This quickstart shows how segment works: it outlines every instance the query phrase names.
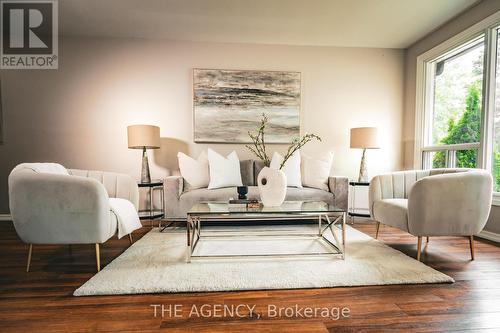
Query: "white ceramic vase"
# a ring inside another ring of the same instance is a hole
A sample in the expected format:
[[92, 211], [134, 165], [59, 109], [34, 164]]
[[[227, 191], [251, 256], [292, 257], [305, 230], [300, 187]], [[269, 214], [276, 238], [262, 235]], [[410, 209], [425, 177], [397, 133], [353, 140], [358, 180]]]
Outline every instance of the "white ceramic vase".
[[287, 181], [284, 172], [280, 170], [272, 169], [268, 167], [264, 167], [260, 172], [257, 179], [260, 196], [262, 202], [264, 206], [269, 207], [273, 207], [280, 206], [284, 201], [286, 194]]

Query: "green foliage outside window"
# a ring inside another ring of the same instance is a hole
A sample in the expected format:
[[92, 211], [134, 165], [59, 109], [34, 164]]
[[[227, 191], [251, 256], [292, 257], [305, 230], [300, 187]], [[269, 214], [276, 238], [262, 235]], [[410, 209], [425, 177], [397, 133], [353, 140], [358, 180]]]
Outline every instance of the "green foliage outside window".
[[[459, 120], [456, 122], [452, 119], [448, 119], [448, 126], [447, 135], [439, 142], [443, 145], [465, 143], [480, 142], [481, 106], [481, 81], [477, 81], [468, 87], [465, 110]], [[477, 166], [477, 150], [462, 150], [456, 152], [456, 167], [473, 168]], [[498, 146], [494, 146], [494, 173], [495, 191], [500, 191], [500, 151]], [[433, 157], [433, 168], [445, 167], [445, 152], [436, 152]]]
[[[466, 98], [465, 110], [460, 119], [456, 122], [452, 119], [448, 119], [448, 128], [447, 135], [439, 142], [446, 145], [451, 144], [479, 142], [480, 138], [481, 103], [480, 96], [480, 90], [479, 86], [480, 82], [477, 82], [469, 86]], [[477, 165], [477, 150], [463, 150], [456, 152], [456, 167], [473, 168]], [[433, 158], [433, 167], [441, 167], [445, 165], [445, 152], [437, 152]]]
[[495, 145], [493, 154], [494, 158], [493, 174], [494, 180], [494, 191], [499, 192], [500, 192], [500, 151], [499, 146]]

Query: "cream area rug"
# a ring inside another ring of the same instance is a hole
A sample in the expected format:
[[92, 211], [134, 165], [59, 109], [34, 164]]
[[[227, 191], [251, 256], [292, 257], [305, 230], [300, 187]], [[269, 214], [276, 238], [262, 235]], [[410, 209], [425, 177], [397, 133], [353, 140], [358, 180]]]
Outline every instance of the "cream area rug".
[[[329, 255], [313, 257], [280, 257], [232, 259], [196, 259], [186, 264], [186, 234], [180, 230], [161, 233], [158, 229], [154, 229], [144, 236], [113, 261], [74, 292], [75, 296], [156, 293], [195, 292], [305, 288], [317, 288], [349, 286], [437, 283], [448, 283], [455, 282], [452, 278], [423, 264], [353, 228], [347, 226], [346, 235], [346, 255], [345, 260]], [[307, 251], [321, 252], [324, 243], [312, 239], [303, 240], [292, 237], [287, 238], [259, 237], [244, 237], [229, 241], [216, 238], [199, 244], [196, 252], [202, 254], [220, 254], [225, 253], [238, 254], [291, 253]], [[286, 228], [293, 232], [310, 231], [308, 226], [274, 226], [273, 228]], [[250, 227], [231, 227], [234, 228], [252, 228]]]

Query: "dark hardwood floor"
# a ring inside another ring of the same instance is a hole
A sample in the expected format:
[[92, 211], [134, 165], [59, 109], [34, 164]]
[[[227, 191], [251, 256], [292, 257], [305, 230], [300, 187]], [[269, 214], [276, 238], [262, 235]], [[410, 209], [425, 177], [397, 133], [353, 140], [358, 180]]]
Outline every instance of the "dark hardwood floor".
[[[422, 260], [427, 264], [451, 276], [457, 281], [453, 284], [378, 286], [342, 288], [233, 292], [168, 294], [92, 297], [73, 297], [72, 292], [95, 274], [94, 246], [34, 246], [31, 273], [25, 273], [27, 246], [20, 242], [11, 223], [1, 222], [0, 227], [0, 332], [67, 332], [112, 331], [129, 332], [133, 331], [206, 332], [210, 331], [259, 332], [324, 332], [399, 331], [413, 332], [450, 331], [491, 332], [500, 331], [500, 247], [494, 243], [476, 239], [476, 261], [470, 261], [467, 238], [431, 238], [429, 245], [424, 243]], [[268, 304], [284, 307], [307, 307], [350, 308], [349, 317], [336, 320], [329, 318], [271, 318], [266, 316]], [[263, 317], [225, 318], [197, 318], [189, 315], [192, 306], [201, 304], [256, 305], [256, 311]], [[411, 256], [416, 255], [416, 238], [382, 225], [379, 240]], [[108, 264], [128, 247], [128, 239], [112, 239], [101, 247], [102, 265]], [[165, 309], [176, 303], [183, 307], [181, 318], [154, 316], [152, 304], [163, 304]], [[373, 223], [355, 224], [356, 228], [372, 236], [375, 229]], [[150, 229], [145, 227], [134, 234], [136, 241]]]

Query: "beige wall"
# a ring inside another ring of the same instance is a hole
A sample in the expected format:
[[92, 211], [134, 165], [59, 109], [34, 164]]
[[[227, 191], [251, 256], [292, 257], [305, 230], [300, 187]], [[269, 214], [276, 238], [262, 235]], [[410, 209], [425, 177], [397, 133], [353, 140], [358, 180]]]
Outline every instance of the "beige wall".
[[[5, 135], [5, 144], [0, 146], [0, 213], [8, 213], [7, 192], [7, 175], [17, 163], [28, 161], [57, 161], [68, 167], [108, 170], [124, 172], [138, 177], [140, 172], [140, 151], [126, 149], [126, 126], [135, 123], [151, 123], [161, 127], [162, 147], [152, 154], [152, 173], [154, 177], [164, 177], [177, 168], [176, 153], [182, 151], [197, 155], [208, 145], [193, 143], [191, 71], [193, 67], [204, 68], [284, 70], [302, 71], [302, 101], [301, 120], [303, 132], [313, 132], [323, 137], [323, 142], [310, 144], [305, 150], [314, 155], [329, 150], [335, 150], [334, 173], [353, 177], [357, 175], [361, 152], [349, 149], [349, 128], [359, 126], [379, 126], [381, 135], [382, 149], [369, 152], [370, 170], [371, 174], [400, 169], [403, 161], [401, 140], [402, 126], [404, 56], [401, 50], [379, 49], [283, 46], [152, 41], [129, 39], [62, 39], [60, 45], [60, 69], [35, 71], [2, 71]], [[242, 145], [209, 145], [225, 154], [235, 148], [242, 159], [251, 157]], [[273, 146], [281, 151], [284, 146]]]
[[[403, 135], [404, 157], [404, 169], [411, 169], [414, 167], [413, 162], [414, 158], [415, 110], [416, 80], [416, 58], [423, 53], [476, 23], [500, 10], [500, 1], [496, 0], [483, 0], [479, 4], [458, 16], [411, 46], [406, 50], [405, 59], [405, 93]], [[500, 207], [493, 207], [486, 230], [500, 233]]]

